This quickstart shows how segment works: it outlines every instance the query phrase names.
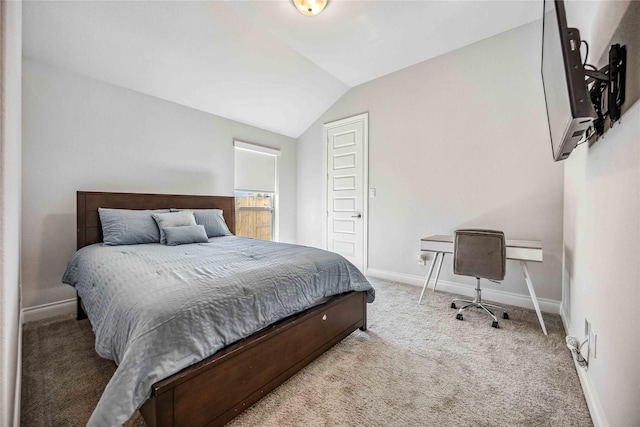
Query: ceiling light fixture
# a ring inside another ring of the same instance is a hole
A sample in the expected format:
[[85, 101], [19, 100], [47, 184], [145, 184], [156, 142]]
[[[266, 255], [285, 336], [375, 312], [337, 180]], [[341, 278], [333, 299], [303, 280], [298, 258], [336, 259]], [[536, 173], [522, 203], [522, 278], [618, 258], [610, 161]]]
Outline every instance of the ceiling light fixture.
[[327, 4], [329, 0], [292, 0], [294, 5], [299, 12], [307, 16], [315, 16], [319, 14], [323, 11]]

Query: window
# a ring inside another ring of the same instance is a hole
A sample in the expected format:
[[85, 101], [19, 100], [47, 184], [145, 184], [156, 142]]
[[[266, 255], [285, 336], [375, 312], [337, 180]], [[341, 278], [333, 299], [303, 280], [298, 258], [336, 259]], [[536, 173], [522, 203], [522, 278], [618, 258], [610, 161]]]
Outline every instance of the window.
[[235, 191], [236, 215], [236, 235], [246, 237], [264, 240], [274, 240], [274, 211], [273, 207], [274, 193], [262, 193]]
[[277, 240], [277, 161], [280, 151], [271, 148], [235, 141], [235, 161], [234, 170], [236, 206], [236, 235], [264, 240]]

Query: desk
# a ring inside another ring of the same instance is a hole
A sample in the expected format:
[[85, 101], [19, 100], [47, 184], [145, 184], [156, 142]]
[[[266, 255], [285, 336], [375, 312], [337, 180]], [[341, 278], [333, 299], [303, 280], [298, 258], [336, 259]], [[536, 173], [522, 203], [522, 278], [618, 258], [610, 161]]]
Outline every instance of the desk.
[[[541, 241], [506, 240], [506, 258], [519, 261], [523, 271], [525, 280], [542, 329], [546, 336], [547, 332], [528, 270], [526, 262], [543, 262], [543, 256]], [[436, 255], [432, 261], [420, 296], [419, 303], [421, 303], [424, 293], [428, 286], [434, 267], [437, 263], [435, 279], [433, 290], [435, 291], [444, 257], [447, 253], [452, 254], [454, 249], [453, 236], [443, 235], [435, 235], [421, 239], [421, 251], [434, 252]]]

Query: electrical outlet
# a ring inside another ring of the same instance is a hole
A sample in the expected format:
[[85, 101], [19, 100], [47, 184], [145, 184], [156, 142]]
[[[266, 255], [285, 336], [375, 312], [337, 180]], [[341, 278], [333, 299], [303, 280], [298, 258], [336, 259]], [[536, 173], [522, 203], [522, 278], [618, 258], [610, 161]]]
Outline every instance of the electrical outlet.
[[417, 260], [418, 264], [422, 265], [426, 265], [427, 257], [427, 253], [419, 252], [417, 255]]
[[590, 356], [592, 356], [594, 360], [595, 359], [597, 358], [597, 334], [594, 333], [596, 332], [591, 331], [589, 337], [589, 344]]

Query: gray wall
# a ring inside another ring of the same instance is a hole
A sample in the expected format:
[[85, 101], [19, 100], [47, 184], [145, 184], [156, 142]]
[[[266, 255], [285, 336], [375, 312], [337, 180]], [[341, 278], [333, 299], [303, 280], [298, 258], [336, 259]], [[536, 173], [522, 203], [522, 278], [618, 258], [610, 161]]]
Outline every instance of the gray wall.
[[[391, 74], [352, 89], [315, 122], [298, 140], [298, 239], [300, 243], [322, 247], [322, 123], [369, 111], [369, 186], [377, 189], [377, 198], [369, 200], [369, 268], [411, 278], [425, 277], [427, 268], [416, 263], [420, 238], [434, 234], [448, 234], [459, 227], [482, 227], [502, 229], [511, 239], [535, 239], [543, 241], [544, 263], [529, 265], [538, 297], [554, 300], [556, 312], [561, 295], [562, 211], [563, 166], [552, 161], [540, 73], [541, 22], [536, 22]], [[509, 262], [506, 279], [502, 285], [486, 284], [482, 286], [522, 295], [521, 301], [528, 301], [528, 293], [519, 264]], [[452, 275], [451, 256], [444, 262], [441, 280], [472, 285], [473, 279]]]
[[21, 139], [21, 94], [22, 6], [22, 2], [3, 2], [0, 30], [0, 75], [1, 79], [0, 98], [0, 292], [0, 425], [7, 426], [14, 425], [14, 420], [19, 420], [19, 414], [14, 412], [15, 407], [19, 407], [20, 385], [20, 310], [20, 235]]
[[24, 58], [23, 95], [24, 109], [22, 230], [23, 294], [25, 308], [74, 297], [72, 287], [61, 284], [61, 277], [76, 246], [76, 190], [139, 192], [179, 194], [234, 195], [234, 139], [280, 148], [280, 241], [295, 242], [296, 176], [296, 143], [294, 139], [205, 113], [75, 74]]
[[607, 130], [603, 138], [592, 144], [578, 147], [565, 162], [564, 211], [564, 257], [563, 316], [569, 334], [584, 339], [584, 321], [588, 318], [597, 337], [597, 354], [590, 358], [588, 370], [579, 370], [588, 403], [596, 425], [625, 426], [640, 426], [640, 411], [638, 407], [640, 392], [640, 370], [637, 360], [640, 349], [640, 318], [637, 302], [640, 296], [640, 101], [640, 2], [629, 1], [611, 2], [602, 1], [597, 9], [583, 2], [568, 3], [567, 16], [569, 24], [577, 26], [592, 48], [588, 62], [600, 67], [607, 63], [609, 45], [613, 43], [626, 44], [628, 57], [626, 98], [620, 123]]

